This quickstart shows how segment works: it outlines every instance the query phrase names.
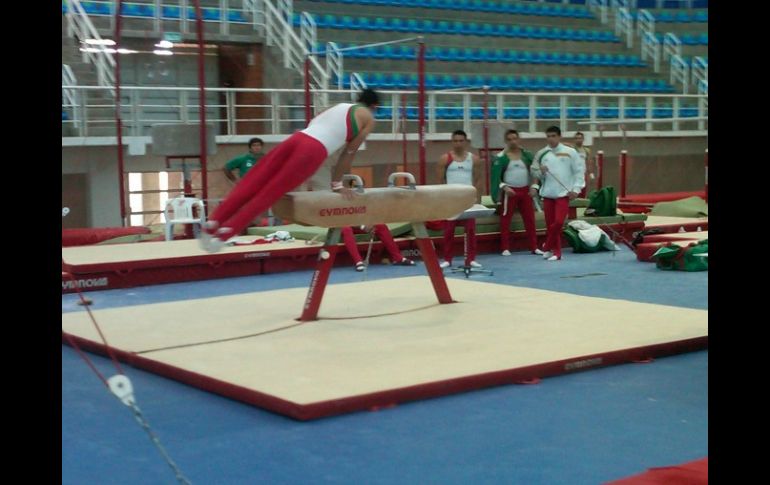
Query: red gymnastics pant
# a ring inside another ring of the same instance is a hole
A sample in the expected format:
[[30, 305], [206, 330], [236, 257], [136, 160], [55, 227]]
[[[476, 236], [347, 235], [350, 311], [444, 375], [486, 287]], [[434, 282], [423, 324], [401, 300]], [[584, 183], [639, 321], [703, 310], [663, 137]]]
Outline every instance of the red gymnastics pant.
[[[511, 187], [515, 194], [503, 194], [508, 198], [507, 203], [507, 212], [500, 216], [500, 222], [501, 242], [500, 246], [501, 251], [510, 250], [510, 224], [514, 211], [518, 205], [523, 221], [530, 251], [534, 251], [537, 246], [537, 240], [535, 224], [535, 220], [534, 205], [527, 186], [522, 187]], [[504, 202], [503, 207], [506, 207]]]
[[552, 251], [555, 256], [561, 258], [561, 235], [565, 219], [568, 215], [569, 197], [563, 197], [554, 199], [550, 198], [543, 198], [543, 207], [547, 230], [547, 238], [543, 248], [544, 251]]
[[241, 233], [259, 214], [268, 209], [283, 195], [300, 185], [317, 171], [327, 157], [327, 150], [321, 142], [301, 132], [295, 132], [290, 137], [267, 153], [256, 166], [250, 169], [209, 217], [209, 221], [215, 221], [219, 230], [216, 236], [223, 241]]
[[476, 237], [475, 233], [476, 225], [475, 219], [466, 219], [461, 221], [453, 220], [448, 220], [444, 221], [443, 253], [444, 260], [451, 263], [452, 257], [452, 246], [454, 238], [455, 229], [458, 224], [462, 224], [465, 231], [465, 240], [467, 256], [467, 261], [475, 261], [476, 255]]
[[[399, 250], [387, 226], [383, 224], [375, 224], [374, 231], [379, 240], [382, 241], [391, 258], [392, 262], [398, 262], [404, 259]], [[342, 237], [345, 245], [355, 264], [362, 262], [362, 258], [358, 249], [354, 234], [354, 229], [350, 227], [346, 227], [342, 229]], [[355, 233], [362, 233], [364, 232], [356, 228]]]

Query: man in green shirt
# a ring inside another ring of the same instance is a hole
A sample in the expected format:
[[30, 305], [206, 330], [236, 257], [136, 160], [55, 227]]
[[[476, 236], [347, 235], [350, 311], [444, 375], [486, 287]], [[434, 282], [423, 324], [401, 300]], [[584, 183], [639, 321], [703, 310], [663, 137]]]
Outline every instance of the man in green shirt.
[[249, 151], [245, 154], [232, 159], [225, 164], [223, 171], [227, 178], [234, 183], [238, 181], [233, 171], [237, 169], [239, 170], [238, 178], [243, 178], [248, 171], [255, 165], [263, 155], [263, 141], [259, 138], [251, 138], [248, 143], [248, 147]]
[[524, 225], [529, 249], [533, 254], [537, 254], [537, 241], [534, 206], [532, 196], [536, 195], [534, 180], [530, 170], [533, 160], [533, 154], [520, 146], [518, 130], [508, 129], [505, 134], [506, 149], [498, 153], [494, 159], [491, 167], [490, 194], [495, 203], [502, 205], [502, 209], [500, 213], [500, 247], [503, 256], [510, 256], [510, 227], [514, 209], [519, 208]]
[[[258, 138], [251, 138], [248, 143], [249, 151], [245, 154], [241, 155], [230, 160], [226, 163], [223, 169], [224, 174], [231, 182], [236, 183], [239, 179], [243, 178], [250, 169], [257, 164], [264, 154], [263, 151], [264, 144], [262, 139]], [[274, 225], [279, 222], [275, 220], [271, 210], [270, 210], [258, 216], [252, 223], [258, 225], [262, 224], [263, 217], [268, 217], [268, 225]], [[236, 178], [234, 171], [238, 169], [238, 177]]]

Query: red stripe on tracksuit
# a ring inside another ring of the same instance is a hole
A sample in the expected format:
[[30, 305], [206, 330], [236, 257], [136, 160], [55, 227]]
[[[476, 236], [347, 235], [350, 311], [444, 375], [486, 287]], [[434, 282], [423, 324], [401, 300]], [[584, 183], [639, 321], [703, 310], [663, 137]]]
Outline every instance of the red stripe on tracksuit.
[[216, 236], [223, 241], [240, 234], [256, 216], [268, 209], [282, 196], [302, 184], [317, 171], [327, 157], [327, 150], [321, 142], [301, 132], [295, 132], [286, 140], [271, 150], [241, 179], [218, 207], [210, 215], [209, 220], [217, 222], [221, 232]]
[[[526, 186], [522, 187], [510, 187], [514, 192], [514, 194], [503, 194], [508, 198], [507, 203], [507, 213], [500, 215], [501, 251], [510, 250], [510, 226], [514, 210], [518, 205], [523, 221], [530, 251], [534, 251], [537, 246], [537, 238], [536, 234], [534, 205], [531, 197], [529, 194], [529, 187]], [[506, 206], [504, 201], [503, 207]]]
[[561, 235], [564, 222], [568, 214], [569, 207], [569, 196], [557, 198], [556, 199], [548, 198], [543, 198], [543, 207], [547, 229], [547, 238], [543, 248], [544, 251], [552, 251], [555, 256], [561, 258]]
[[452, 259], [452, 246], [456, 227], [458, 223], [463, 225], [466, 235], [464, 239], [466, 245], [467, 261], [475, 261], [476, 255], [476, 219], [466, 219], [461, 221], [453, 220], [448, 220], [444, 221], [443, 256], [444, 260], [451, 263]]

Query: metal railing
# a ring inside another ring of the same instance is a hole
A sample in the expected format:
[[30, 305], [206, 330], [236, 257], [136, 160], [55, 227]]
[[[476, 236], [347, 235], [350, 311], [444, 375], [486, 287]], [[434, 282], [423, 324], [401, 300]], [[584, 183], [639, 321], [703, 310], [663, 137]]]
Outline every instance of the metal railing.
[[[73, 89], [62, 89], [62, 103], [63, 111], [65, 106], [68, 108], [72, 115], [71, 122], [75, 129], [75, 133], [79, 136], [82, 136], [81, 127], [81, 102], [79, 98], [79, 92]], [[65, 86], [69, 85], [74, 86], [78, 84], [75, 76], [69, 65], [63, 64], [62, 67], [62, 85]]]
[[689, 85], [689, 64], [679, 55], [674, 54], [671, 58], [671, 63], [670, 80], [671, 84], [675, 85], [678, 83], [682, 85], [682, 94], [687, 94]]
[[[704, 58], [700, 56], [695, 56], [692, 61], [691, 72], [692, 83], [697, 86], [701, 81], [705, 81], [707, 87], [708, 81], [708, 61]], [[700, 88], [698, 92], [700, 93]]]
[[[81, 42], [89, 39], [102, 40], [97, 31], [79, 0], [66, 0], [67, 8], [67, 12], [65, 16], [67, 23], [67, 32], [69, 36], [74, 36]], [[83, 60], [96, 66], [97, 72], [97, 83], [101, 86], [113, 87], [115, 80], [114, 76], [115, 62], [113, 55], [107, 51], [97, 53], [85, 51], [83, 51]]]
[[587, 0], [586, 5], [591, 12], [598, 13], [599, 19], [603, 24], [607, 24], [609, 21], [609, 11], [608, 0]]
[[309, 52], [313, 51], [315, 49], [317, 40], [317, 25], [312, 15], [307, 12], [302, 12], [300, 16], [300, 38], [305, 49]]
[[617, 9], [617, 12], [615, 18], [615, 32], [619, 37], [626, 36], [626, 47], [631, 48], [633, 45], [634, 32], [633, 19], [627, 8], [622, 7]]
[[653, 66], [654, 72], [659, 73], [661, 69], [661, 45], [654, 33], [647, 32], [642, 36], [641, 53], [641, 60], [644, 61], [649, 57], [653, 62]]
[[327, 78], [331, 80], [336, 79], [337, 89], [343, 89], [343, 63], [344, 61], [343, 56], [339, 49], [338, 45], [334, 42], [328, 42], [326, 45], [326, 70]]
[[[546, 119], [553, 124], [558, 123], [565, 131], [578, 120], [599, 121], [604, 118], [615, 117], [621, 112], [627, 116], [639, 118], [669, 118], [674, 114], [686, 111], [686, 116], [707, 117], [707, 95], [600, 93], [490, 92], [488, 96], [489, 121], [509, 123], [521, 131], [533, 133], [539, 131]], [[303, 105], [292, 104], [292, 100], [301, 99], [302, 90], [293, 89], [206, 88], [208, 107], [207, 116], [215, 126], [217, 135], [230, 136], [259, 134], [285, 136], [305, 126]], [[198, 119], [197, 87], [141, 87], [123, 86], [122, 91], [122, 122], [127, 135], [147, 136], [153, 124], [166, 123], [194, 122]], [[461, 126], [467, 132], [472, 124], [482, 119], [483, 91], [428, 91], [426, 134], [448, 133]], [[377, 113], [378, 122], [374, 133], [401, 133], [400, 97], [405, 94], [410, 130], [416, 133], [417, 91], [382, 90], [381, 94], [382, 104]], [[84, 133], [95, 133], [95, 128], [104, 127], [104, 136], [114, 136], [114, 105], [88, 103], [90, 93], [106, 89], [101, 87], [63, 85], [62, 89], [74, 92], [85, 107], [81, 124], [88, 129]], [[325, 108], [321, 103], [325, 94], [330, 103], [348, 102], [355, 90], [314, 91], [315, 113]], [[237, 102], [239, 93], [259, 93], [263, 101]], [[364, 86], [363, 80], [353, 75], [357, 89]], [[163, 103], [164, 97], [175, 101]], [[73, 122], [63, 119], [62, 124]], [[103, 115], [96, 116], [100, 108]]]
[[655, 18], [648, 10], [644, 9], [640, 9], [638, 12], [637, 21], [637, 25], [638, 35], [643, 38], [645, 33], [650, 32], [648, 33], [655, 34]]
[[682, 56], [682, 44], [680, 40], [674, 33], [669, 32], [664, 35], [662, 46], [663, 61], [665, 61], [669, 58], [674, 55]]

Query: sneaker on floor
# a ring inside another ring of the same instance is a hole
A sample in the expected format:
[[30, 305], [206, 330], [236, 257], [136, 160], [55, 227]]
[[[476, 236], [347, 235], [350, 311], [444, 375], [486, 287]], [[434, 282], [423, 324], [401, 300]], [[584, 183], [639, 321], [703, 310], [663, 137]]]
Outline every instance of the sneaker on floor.
[[502, 256], [510, 256], [511, 254], [511, 252], [509, 250], [505, 250], [501, 252]]
[[553, 256], [553, 252], [551, 251], [547, 251], [542, 254], [544, 260], [545, 258], [546, 260], [552, 257]]
[[475, 261], [472, 261], [469, 263], [472, 268], [482, 268], [483, 266], [479, 263]]
[[414, 261], [407, 258], [403, 258], [402, 260], [392, 263], [393, 265], [402, 266], [415, 266], [416, 263]]
[[358, 272], [360, 272], [364, 271], [366, 267], [364, 263], [362, 262], [358, 262], [355, 266], [355, 270]]
[[545, 259], [548, 261], [556, 261], [562, 259], [559, 256], [553, 255]]
[[447, 261], [445, 261], [440, 264], [440, 268], [444, 269], [450, 267], [451, 265], [451, 263]]
[[533, 252], [533, 254], [542, 255], [546, 254], [544, 253], [546, 252], [540, 249], [535, 249]]

